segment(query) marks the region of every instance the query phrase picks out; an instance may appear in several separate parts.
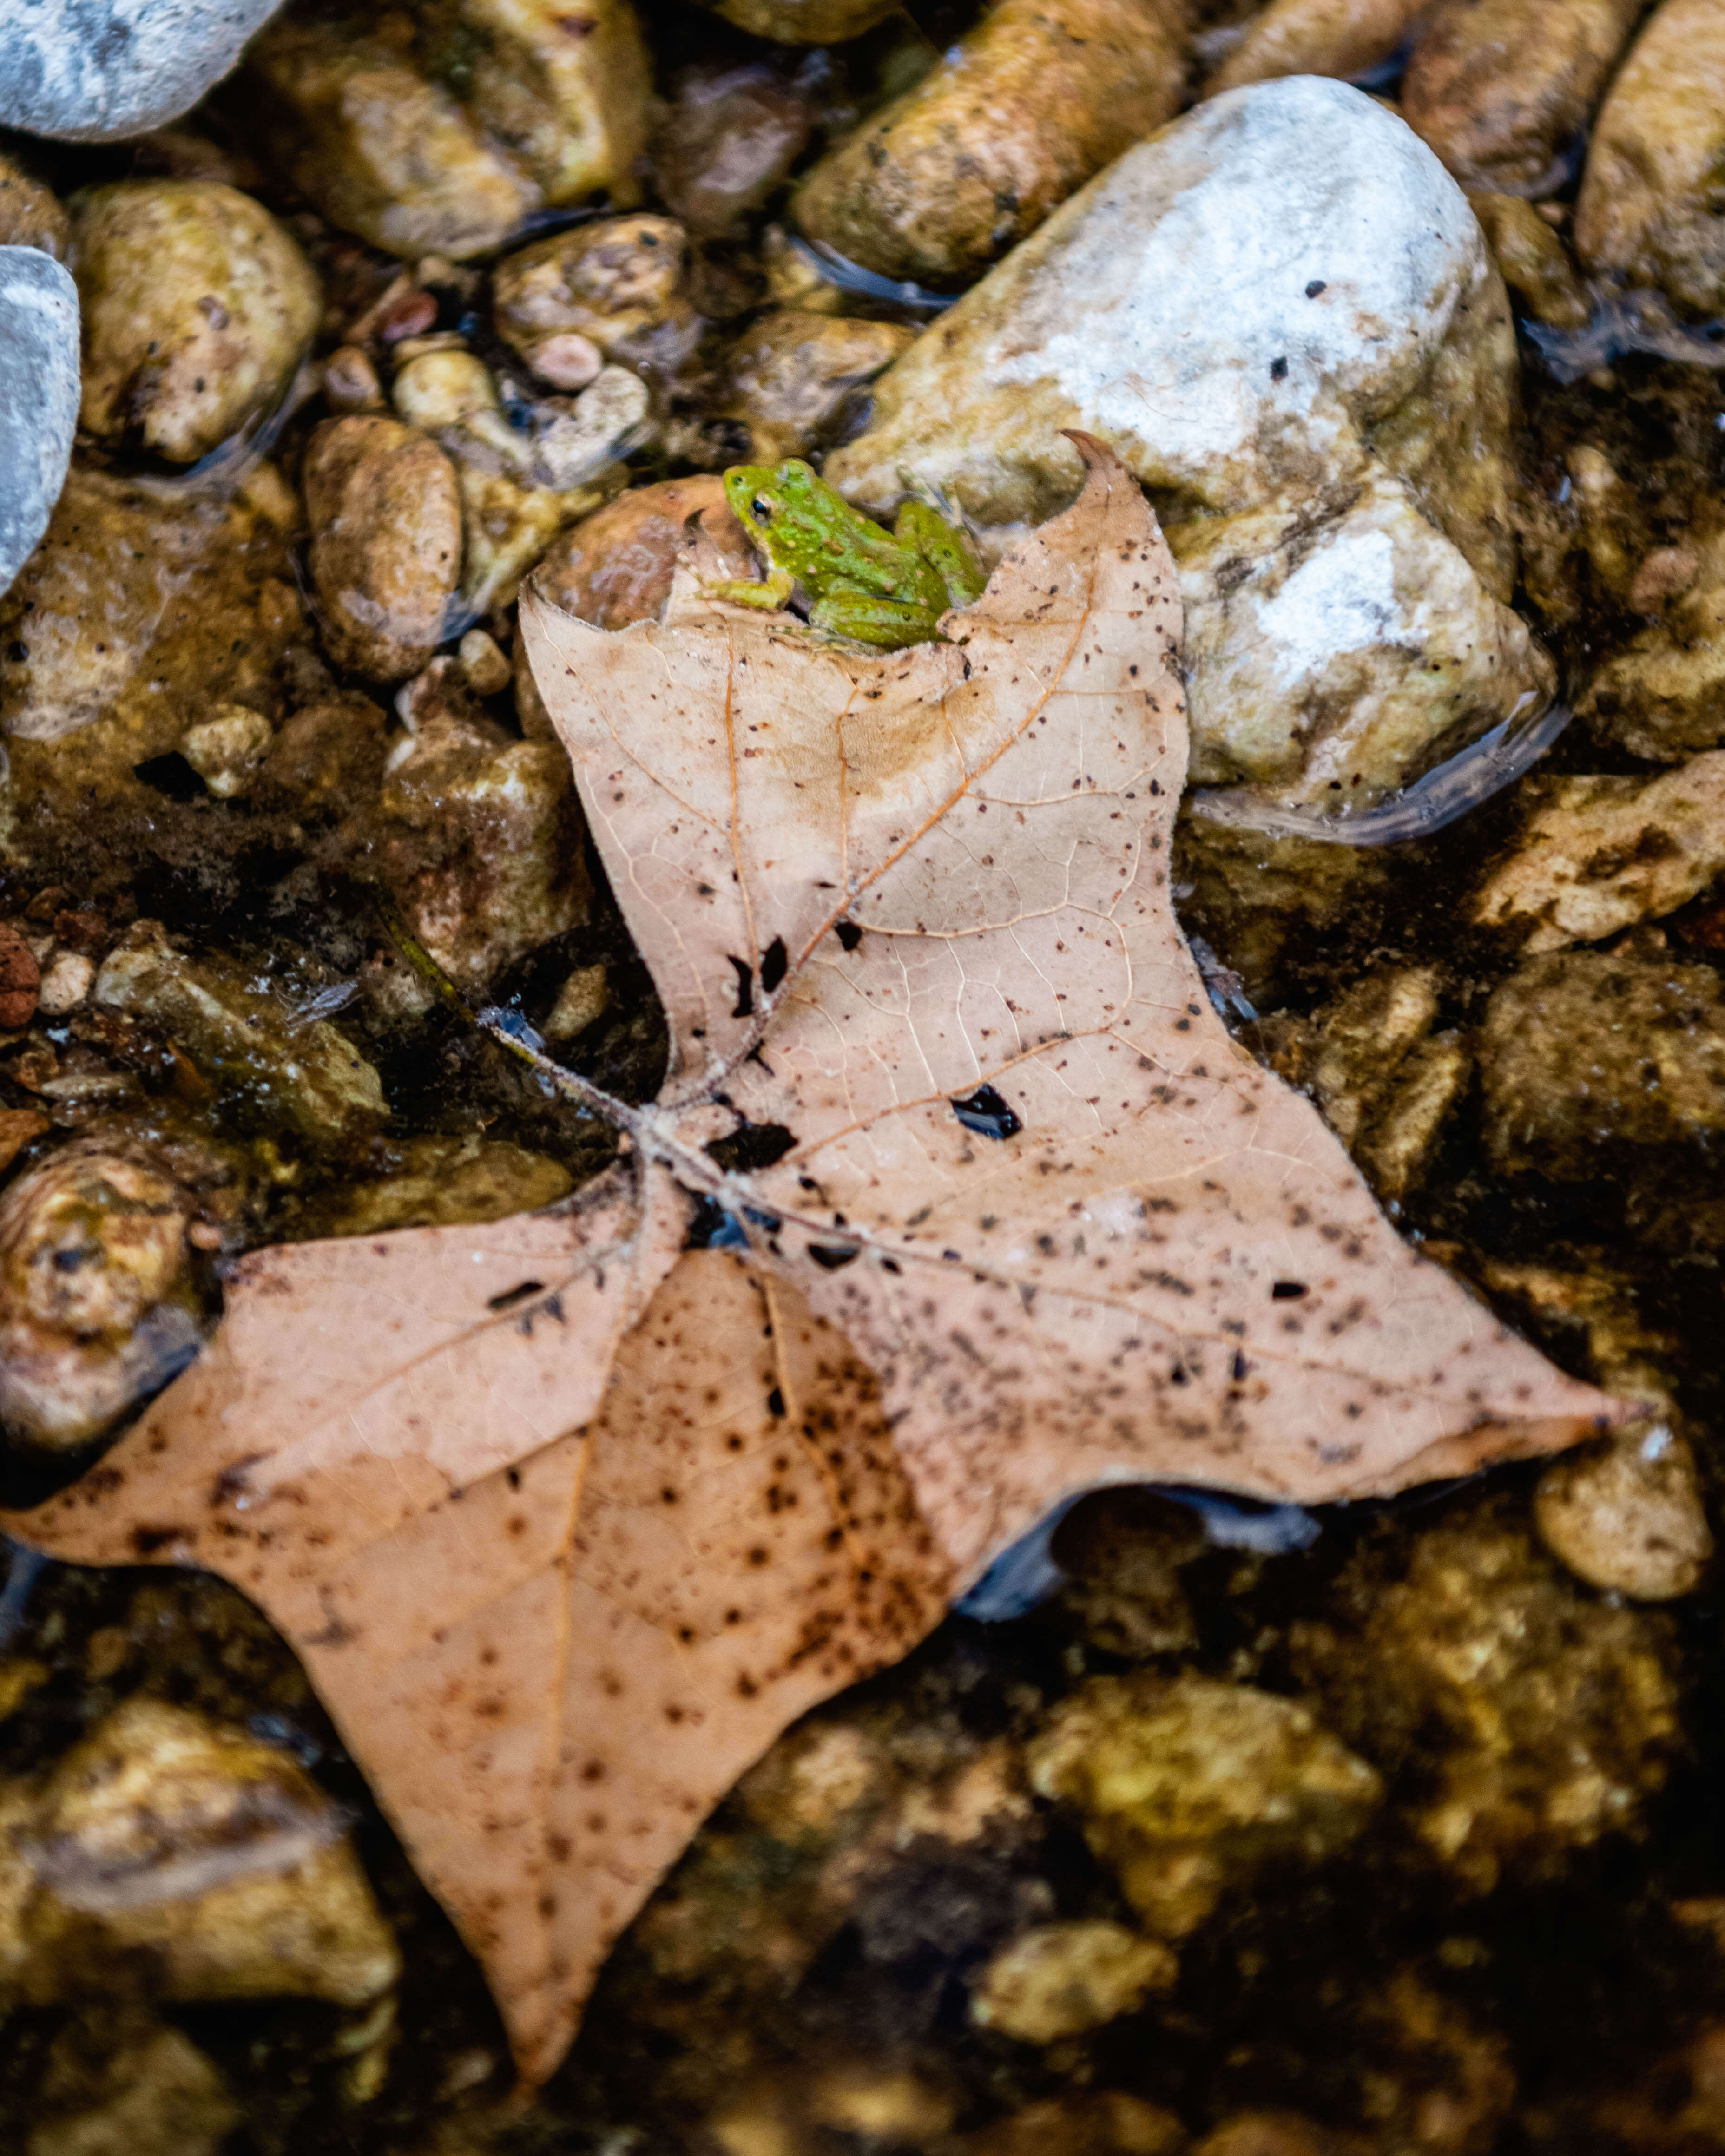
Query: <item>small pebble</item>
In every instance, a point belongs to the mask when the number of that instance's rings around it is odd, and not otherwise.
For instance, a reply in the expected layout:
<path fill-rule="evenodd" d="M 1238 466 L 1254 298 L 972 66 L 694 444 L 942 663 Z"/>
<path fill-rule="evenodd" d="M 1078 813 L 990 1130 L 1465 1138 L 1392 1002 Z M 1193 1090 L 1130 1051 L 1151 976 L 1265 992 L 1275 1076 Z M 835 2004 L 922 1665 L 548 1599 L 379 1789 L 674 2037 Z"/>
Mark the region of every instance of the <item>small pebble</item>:
<path fill-rule="evenodd" d="M 377 322 L 376 335 L 384 345 L 395 345 L 408 338 L 420 336 L 431 330 L 436 321 L 439 303 L 430 293 L 415 290 L 405 294 L 385 311 Z"/>
<path fill-rule="evenodd" d="M 1673 1600 L 1693 1592 L 1707 1572 L 1713 1548 L 1691 1447 L 1663 1421 L 1642 1420 L 1603 1447 L 1571 1452 L 1547 1469 L 1536 1490 L 1535 1516 L 1540 1534 L 1554 1555 L 1575 1575 L 1594 1587 L 1645 1601 Z"/>
<path fill-rule="evenodd" d="M 341 413 L 380 408 L 382 403 L 382 386 L 376 371 L 367 354 L 355 345 L 343 345 L 330 356 L 325 368 L 325 396 L 332 410 Z"/>
<path fill-rule="evenodd" d="M 462 636 L 457 650 L 466 683 L 475 694 L 485 698 L 499 693 L 511 682 L 512 671 L 510 661 L 491 635 L 484 629 L 472 628 Z"/>
<path fill-rule="evenodd" d="M 556 1044 L 572 1040 L 603 1014 L 609 1002 L 606 968 L 602 963 L 577 968 L 566 980 L 543 1028 L 545 1037 Z"/>
<path fill-rule="evenodd" d="M 598 347 L 588 338 L 573 331 L 556 335 L 533 352 L 531 363 L 535 374 L 554 388 L 564 390 L 581 389 L 595 379 L 603 362 Z"/>
<path fill-rule="evenodd" d="M 85 1002 L 95 975 L 96 968 L 91 958 L 67 949 L 59 952 L 42 977 L 37 1009 L 45 1016 L 61 1016 L 69 1012 Z"/>
<path fill-rule="evenodd" d="M 1056 1922 L 1034 1927 L 1011 1940 L 987 1963 L 973 1994 L 970 2011 L 974 2022 L 1026 2043 L 1046 2046 L 1101 2026 L 1137 2008 L 1152 1992 L 1169 1988 L 1178 1974 L 1178 1959 L 1169 1948 L 1109 1920 Z"/>
<path fill-rule="evenodd" d="M 241 797 L 251 789 L 266 762 L 275 737 L 270 721 L 260 714 L 240 706 L 223 706 L 211 717 L 188 728 L 181 739 L 180 752 L 215 797 L 223 799 Z"/>

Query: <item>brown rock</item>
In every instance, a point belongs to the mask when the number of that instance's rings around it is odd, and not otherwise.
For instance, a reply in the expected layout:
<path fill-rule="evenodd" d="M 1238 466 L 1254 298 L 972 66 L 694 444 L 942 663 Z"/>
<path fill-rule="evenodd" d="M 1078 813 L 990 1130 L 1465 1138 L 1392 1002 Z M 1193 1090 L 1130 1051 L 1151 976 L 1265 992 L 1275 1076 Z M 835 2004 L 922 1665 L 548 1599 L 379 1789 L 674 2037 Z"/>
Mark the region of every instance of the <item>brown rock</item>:
<path fill-rule="evenodd" d="M 1584 127 L 1640 11 L 1641 0 L 1445 0 L 1422 38 L 1404 79 L 1401 100 L 1404 116 L 1465 187 L 1532 197 L 1553 192 L 1563 177 L 1563 155 L 1572 138 Z"/>
<path fill-rule="evenodd" d="M 742 65 L 691 69 L 680 80 L 653 150 L 654 172 L 660 196 L 688 229 L 706 238 L 742 238 L 751 217 L 762 208 L 808 145 L 815 116 L 809 98 L 778 71 L 756 62 Z"/>
<path fill-rule="evenodd" d="M 726 502 L 721 480 L 703 475 L 633 489 L 563 535 L 552 547 L 536 573 L 538 588 L 557 606 L 598 627 L 613 629 L 661 614 L 680 551 L 688 548 L 696 521 L 720 549 L 723 564 L 717 574 L 747 578 L 754 572 L 754 555 L 746 534 Z"/>
<path fill-rule="evenodd" d="M 445 607 L 458 583 L 462 559 L 461 506 L 455 472 L 439 447 L 413 429 L 387 418 L 355 415 L 326 422 L 316 430 L 307 451 L 304 473 L 307 511 L 312 531 L 310 564 L 321 605 L 326 639 L 336 661 L 377 681 L 400 681 L 423 668 L 441 636 Z"/>
<path fill-rule="evenodd" d="M 132 781 L 133 767 L 174 749 L 187 722 L 218 703 L 243 704 L 272 716 L 280 706 L 282 665 L 306 634 L 284 534 L 259 497 L 176 499 L 105 473 L 74 468 L 44 539 L 0 605 L 0 706 L 12 743 L 14 797 L 22 822 L 56 821 L 75 838 L 97 804 L 119 797 L 161 802 Z"/>
<path fill-rule="evenodd" d="M 1345 79 L 1360 76 L 1390 58 L 1430 12 L 1430 0 L 1270 0 L 1270 4 L 1248 21 L 1242 39 L 1206 81 L 1206 95 L 1250 83 L 1293 74 L 1313 74 Z"/>
<path fill-rule="evenodd" d="M 1102 167 L 1174 114 L 1184 85 L 1184 19 L 1158 0 L 1001 0 L 922 81 L 823 159 L 798 187 L 792 208 L 801 228 L 850 260 L 885 275 L 945 286 L 968 282 L 1016 244 Z"/>
<path fill-rule="evenodd" d="M 48 1117 L 32 1109 L 0 1109 L 0 1173 L 9 1168 L 20 1152 L 52 1127 Z"/>
<path fill-rule="evenodd" d="M 729 415 L 746 420 L 751 433 L 750 460 L 766 464 L 808 454 L 843 414 L 848 401 L 912 343 L 918 332 L 910 326 L 780 310 L 757 320 L 733 349 L 730 361 Z"/>
<path fill-rule="evenodd" d="M 31 245 L 63 261 L 66 257 L 69 237 L 69 218 L 49 187 L 29 177 L 8 157 L 0 157 L 0 245 Z"/>
<path fill-rule="evenodd" d="M 37 960 L 18 931 L 8 924 L 0 924 L 0 1029 L 18 1029 L 28 1024 L 35 1010 L 40 983 L 40 973 Z"/>
<path fill-rule="evenodd" d="M 428 4 L 333 15 L 282 14 L 249 48 L 245 78 L 248 124 L 260 123 L 266 153 L 332 223 L 409 260 L 433 252 L 458 261 L 502 244 L 531 210 L 606 191 L 620 203 L 639 198 L 634 163 L 644 144 L 649 71 L 639 25 L 627 0 L 586 0 L 576 35 L 556 0 L 459 0 L 442 8 Z"/>
<path fill-rule="evenodd" d="M 578 226 L 513 253 L 498 265 L 494 285 L 495 322 L 499 334 L 531 365 L 541 347 L 572 331 L 589 339 L 605 356 L 629 366 L 650 365 L 663 372 L 674 372 L 692 350 L 701 328 L 686 291 L 687 239 L 680 225 L 662 216 L 638 215 Z"/>

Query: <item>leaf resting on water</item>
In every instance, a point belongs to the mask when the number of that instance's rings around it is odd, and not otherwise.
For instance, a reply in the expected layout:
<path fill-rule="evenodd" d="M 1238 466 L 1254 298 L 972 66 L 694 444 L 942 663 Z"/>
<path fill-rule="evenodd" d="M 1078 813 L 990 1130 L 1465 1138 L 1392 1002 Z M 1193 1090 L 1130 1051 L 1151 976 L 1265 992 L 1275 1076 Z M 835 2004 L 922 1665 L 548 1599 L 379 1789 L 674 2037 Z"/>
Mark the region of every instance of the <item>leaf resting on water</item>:
<path fill-rule="evenodd" d="M 253 1595 L 291 1642 L 421 1873 L 485 1965 L 526 2080 L 542 2080 L 564 2052 L 604 1953 L 721 1794 L 790 1720 L 914 1644 L 999 1553 L 1066 1496 L 1109 1480 L 1168 1480 L 1304 1503 L 1378 1492 L 1575 1441 L 1614 1415 L 1614 1403 L 1563 1376 L 1399 1239 L 1312 1105 L 1246 1057 L 1217 1019 L 1172 912 L 1168 858 L 1188 757 L 1174 568 L 1139 488 L 1105 450 L 1077 437 L 1090 472 L 1080 501 L 1019 545 L 941 640 L 883 657 L 811 639 L 792 621 L 708 603 L 684 574 L 661 622 L 606 633 L 525 598 L 523 631 L 619 901 L 670 1016 L 672 1065 L 657 1105 L 608 1108 L 631 1142 L 624 1163 L 551 1214 L 257 1253 L 238 1268 L 215 1342 L 95 1471 L 7 1529 L 61 1558 L 204 1565 Z"/>

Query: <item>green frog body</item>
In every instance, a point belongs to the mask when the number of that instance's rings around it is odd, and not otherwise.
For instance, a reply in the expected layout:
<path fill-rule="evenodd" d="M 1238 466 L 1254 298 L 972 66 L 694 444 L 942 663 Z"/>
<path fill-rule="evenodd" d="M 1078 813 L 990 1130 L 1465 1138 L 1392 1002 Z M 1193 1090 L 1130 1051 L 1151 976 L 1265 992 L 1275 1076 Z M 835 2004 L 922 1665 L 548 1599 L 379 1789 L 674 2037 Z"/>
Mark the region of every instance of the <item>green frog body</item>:
<path fill-rule="evenodd" d="M 983 590 L 987 578 L 965 534 L 926 502 L 912 498 L 902 503 L 891 532 L 853 508 L 805 462 L 794 459 L 773 466 L 744 465 L 726 471 L 723 482 L 727 501 L 770 567 L 759 581 L 737 579 L 709 585 L 711 594 L 734 604 L 782 608 L 798 588 L 807 602 L 809 624 L 818 630 L 878 648 L 896 649 L 933 639 L 943 612 L 971 603 Z"/>

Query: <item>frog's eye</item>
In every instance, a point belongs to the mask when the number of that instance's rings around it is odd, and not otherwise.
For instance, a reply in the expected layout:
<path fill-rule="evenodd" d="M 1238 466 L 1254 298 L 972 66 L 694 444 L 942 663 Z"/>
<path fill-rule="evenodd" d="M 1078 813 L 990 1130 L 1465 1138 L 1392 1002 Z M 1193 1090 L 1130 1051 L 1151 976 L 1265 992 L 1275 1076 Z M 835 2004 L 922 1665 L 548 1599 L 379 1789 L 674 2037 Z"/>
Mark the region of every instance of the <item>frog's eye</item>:
<path fill-rule="evenodd" d="M 752 515 L 757 520 L 763 522 L 770 520 L 773 506 L 765 498 L 757 495 L 752 500 L 750 506 Z"/>

